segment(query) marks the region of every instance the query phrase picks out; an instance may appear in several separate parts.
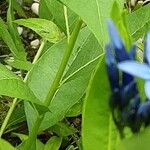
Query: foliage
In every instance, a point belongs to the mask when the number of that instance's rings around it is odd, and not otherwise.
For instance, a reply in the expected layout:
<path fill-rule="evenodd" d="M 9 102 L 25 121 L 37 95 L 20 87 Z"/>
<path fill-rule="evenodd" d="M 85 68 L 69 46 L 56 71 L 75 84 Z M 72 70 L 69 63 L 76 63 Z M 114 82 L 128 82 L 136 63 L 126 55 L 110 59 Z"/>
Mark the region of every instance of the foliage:
<path fill-rule="evenodd" d="M 148 39 L 145 45 L 146 49 L 143 54 L 144 43 L 140 43 L 140 50 L 131 45 L 136 42 L 139 43 L 139 39 L 143 39 L 150 28 L 150 4 L 131 10 L 125 5 L 123 0 L 50 0 L 41 0 L 39 3 L 39 16 L 35 15 L 31 12 L 27 12 L 24 8 L 32 4 L 32 0 L 7 0 L 8 7 L 6 17 L 0 16 L 0 37 L 7 46 L 9 53 L 5 59 L 2 58 L 0 66 L 0 89 L 1 101 L 3 101 L 3 97 L 15 98 L 10 103 L 10 108 L 6 116 L 3 121 L 0 131 L 0 149 L 41 150 L 56 150 L 60 149 L 69 150 L 79 149 L 80 150 L 95 150 L 99 149 L 108 150 L 120 150 L 129 149 L 146 150 L 149 145 L 149 117 L 150 113 L 149 105 L 140 103 L 141 114 L 147 118 L 141 123 L 139 128 L 135 132 L 133 119 L 129 121 L 129 116 L 123 116 L 130 108 L 128 103 L 130 99 L 134 100 L 137 95 L 144 94 L 149 98 L 149 76 L 150 71 L 149 66 L 149 50 L 150 42 Z M 32 62 L 30 62 L 30 56 L 29 52 L 33 52 L 33 49 L 29 49 L 29 41 L 19 34 L 17 28 L 18 26 L 23 27 L 23 31 L 28 31 L 35 35 L 40 41 L 40 45 Z M 134 76 L 140 77 L 146 81 L 145 87 L 145 91 L 142 83 L 137 81 Z M 132 61 L 141 58 L 141 53 L 146 64 L 136 63 Z M 110 18 L 114 22 L 119 34 L 110 22 Z M 135 89 L 131 84 L 134 80 L 134 86 L 143 88 Z M 22 128 L 25 128 L 25 134 L 21 134 Z M 109 35 L 111 41 L 108 46 Z M 124 105 L 123 100 L 128 100 Z M 133 62 L 124 62 L 125 60 Z M 119 90 L 116 92 L 116 86 Z M 147 38 L 150 39 L 149 33 Z M 119 101 L 115 101 L 118 97 Z M 9 58 L 13 58 L 13 61 Z M 132 76 L 126 73 L 132 74 Z"/>

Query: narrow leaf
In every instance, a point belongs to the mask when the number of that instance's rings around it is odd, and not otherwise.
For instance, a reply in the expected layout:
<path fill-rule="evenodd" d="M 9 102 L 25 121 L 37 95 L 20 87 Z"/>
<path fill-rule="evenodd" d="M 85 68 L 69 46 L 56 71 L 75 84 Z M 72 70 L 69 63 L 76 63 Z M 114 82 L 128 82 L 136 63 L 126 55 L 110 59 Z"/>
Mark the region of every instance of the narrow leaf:
<path fill-rule="evenodd" d="M 63 137 L 67 137 L 67 136 L 75 134 L 76 130 L 75 128 L 71 127 L 67 124 L 60 122 L 50 128 L 50 130 L 58 135 L 58 136 Z"/>
<path fill-rule="evenodd" d="M 10 34 L 7 29 L 7 27 L 2 19 L 0 17 L 0 36 L 7 45 L 14 56 L 15 58 L 20 59 L 20 55 L 12 38 Z"/>
<path fill-rule="evenodd" d="M 13 61 L 8 59 L 9 60 L 5 60 L 6 63 L 13 67 L 18 69 L 30 71 L 33 66 L 33 64 L 28 61 L 14 60 Z"/>
<path fill-rule="evenodd" d="M 27 19 L 20 19 L 15 21 L 15 23 L 19 24 L 31 29 L 41 36 L 42 38 L 50 42 L 55 43 L 61 40 L 62 39 L 61 34 L 57 26 L 51 21 L 49 21 L 45 19 L 34 18 L 31 18 Z"/>
<path fill-rule="evenodd" d="M 115 143 L 117 134 L 114 127 L 111 117 L 111 114 L 109 108 L 109 98 L 110 94 L 109 92 L 110 90 L 109 85 L 107 80 L 107 76 L 105 68 L 105 64 L 103 60 L 101 59 L 96 70 L 91 78 L 86 95 L 85 101 L 84 101 L 82 125 L 82 141 L 83 149 L 86 150 L 96 150 L 100 149 L 105 150 L 113 150 L 115 147 Z"/>
<path fill-rule="evenodd" d="M 54 137 L 51 137 L 45 145 L 44 150 L 59 150 L 60 146 L 61 146 L 62 138 L 57 137 L 53 136 Z"/>
<path fill-rule="evenodd" d="M 25 50 L 22 43 L 21 39 L 17 30 L 16 24 L 14 24 L 14 17 L 13 4 L 15 4 L 13 0 L 9 0 L 9 7 L 7 12 L 7 16 L 8 30 L 16 46 L 19 56 L 19 60 L 25 61 L 26 59 L 26 55 Z"/>

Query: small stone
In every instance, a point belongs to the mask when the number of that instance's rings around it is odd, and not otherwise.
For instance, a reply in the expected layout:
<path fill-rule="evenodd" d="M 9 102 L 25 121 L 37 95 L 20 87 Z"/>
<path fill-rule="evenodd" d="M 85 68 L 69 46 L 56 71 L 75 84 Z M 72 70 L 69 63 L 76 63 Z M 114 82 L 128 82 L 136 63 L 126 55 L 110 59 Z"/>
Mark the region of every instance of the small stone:
<path fill-rule="evenodd" d="M 39 3 L 33 3 L 31 7 L 32 12 L 36 14 L 37 15 L 39 15 Z"/>
<path fill-rule="evenodd" d="M 131 6 L 133 6 L 133 8 L 136 4 L 137 0 L 131 0 Z"/>
<path fill-rule="evenodd" d="M 18 26 L 17 29 L 20 36 L 23 32 L 23 27 Z"/>
<path fill-rule="evenodd" d="M 144 2 L 141 0 L 139 2 L 138 0 L 138 4 L 143 5 Z"/>
<path fill-rule="evenodd" d="M 24 30 L 22 35 L 23 35 L 24 38 L 27 38 L 28 36 L 28 31 L 26 30 Z"/>
<path fill-rule="evenodd" d="M 39 39 L 34 39 L 36 40 L 31 41 L 30 46 L 31 44 L 31 47 L 35 49 L 39 47 L 40 41 Z"/>

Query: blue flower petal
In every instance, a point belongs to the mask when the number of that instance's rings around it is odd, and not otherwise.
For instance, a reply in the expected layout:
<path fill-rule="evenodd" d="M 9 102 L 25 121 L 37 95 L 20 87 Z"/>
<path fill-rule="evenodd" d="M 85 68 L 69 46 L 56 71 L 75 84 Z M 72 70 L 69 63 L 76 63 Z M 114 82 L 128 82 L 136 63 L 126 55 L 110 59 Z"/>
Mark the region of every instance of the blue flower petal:
<path fill-rule="evenodd" d="M 150 31 L 147 35 L 147 37 L 145 45 L 145 54 L 146 56 L 145 55 L 147 62 L 148 60 L 149 65 L 150 63 Z"/>
<path fill-rule="evenodd" d="M 140 105 L 139 110 L 138 108 L 137 116 L 138 116 L 142 119 L 144 120 L 147 119 L 147 118 L 150 114 L 150 101 L 148 101 Z"/>
<path fill-rule="evenodd" d="M 117 88 L 119 88 L 119 70 L 118 70 L 114 56 L 112 52 L 111 46 L 110 45 L 106 45 L 105 50 L 106 48 L 106 59 L 105 59 L 106 61 L 106 65 L 109 79 L 110 85 L 113 91 Z"/>
<path fill-rule="evenodd" d="M 127 86 L 126 86 L 123 88 L 122 93 L 122 98 L 126 97 L 124 98 L 128 99 L 129 99 L 129 100 L 138 95 L 138 93 L 137 86 L 135 81 L 130 82 Z"/>
<path fill-rule="evenodd" d="M 113 48 L 114 48 L 115 52 L 116 58 L 118 62 L 123 61 L 129 59 L 127 52 L 126 53 L 124 45 L 120 37 L 118 32 L 117 31 L 117 30 L 114 25 L 112 21 L 109 20 L 108 23 L 108 27 L 109 33 Z"/>
<path fill-rule="evenodd" d="M 108 44 L 105 46 L 106 54 L 106 59 L 105 59 L 107 66 L 112 66 L 110 65 L 116 64 L 116 63 L 113 52 L 112 53 L 112 48 L 110 44 Z"/>
<path fill-rule="evenodd" d="M 146 81 L 145 84 L 145 93 L 148 99 L 150 99 L 150 81 Z"/>
<path fill-rule="evenodd" d="M 143 64 L 133 61 L 125 61 L 123 62 L 118 64 L 118 68 L 122 71 L 123 71 L 132 75 L 140 78 L 146 80 L 150 80 L 150 68 L 147 64 Z"/>

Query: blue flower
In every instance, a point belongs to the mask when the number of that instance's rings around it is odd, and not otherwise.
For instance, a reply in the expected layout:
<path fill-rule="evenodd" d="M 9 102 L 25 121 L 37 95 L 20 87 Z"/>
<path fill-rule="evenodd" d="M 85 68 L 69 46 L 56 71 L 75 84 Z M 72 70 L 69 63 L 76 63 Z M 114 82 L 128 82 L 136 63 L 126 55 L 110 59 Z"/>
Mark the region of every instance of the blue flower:
<path fill-rule="evenodd" d="M 146 127 L 147 126 L 150 124 L 150 100 L 147 100 L 145 103 L 141 104 L 137 112 L 137 120 L 144 123 Z"/>
<path fill-rule="evenodd" d="M 142 122 L 144 122 L 145 126 L 149 125 L 150 123 L 150 33 L 148 33 L 147 38 L 145 43 L 144 52 L 144 63 L 140 63 L 135 61 L 127 61 L 119 63 L 118 67 L 119 69 L 128 73 L 135 76 L 145 80 L 145 92 L 148 99 L 145 103 L 140 104 L 137 114 L 137 119 L 141 121 Z"/>
<path fill-rule="evenodd" d="M 144 59 L 145 63 L 140 63 L 136 61 L 129 61 L 131 60 L 121 62 L 118 64 L 118 68 L 123 71 L 132 75 L 140 78 L 145 80 L 145 90 L 146 96 L 147 96 L 149 100 L 150 98 L 150 33 L 148 33 L 145 45 L 144 54 Z"/>
<path fill-rule="evenodd" d="M 109 21 L 108 24 L 109 33 L 111 41 L 111 44 L 107 44 L 105 50 L 106 48 L 106 64 L 110 86 L 112 91 L 112 95 L 113 95 L 111 99 L 110 104 L 113 107 L 119 107 L 121 110 L 127 103 L 128 105 L 129 100 L 135 97 L 138 93 L 136 86 L 136 84 L 132 75 L 129 74 L 124 72 L 119 72 L 118 67 L 117 68 L 118 63 L 123 61 L 130 60 L 134 60 L 135 58 L 136 49 L 135 45 L 133 45 L 130 52 L 128 54 L 123 43 L 112 21 Z"/>
<path fill-rule="evenodd" d="M 120 63 L 126 61 L 134 61 L 136 53 L 136 47 L 137 46 L 133 45 L 129 53 L 127 52 L 123 43 L 112 21 L 109 21 L 108 24 L 109 34 L 111 42 L 112 43 L 107 44 L 105 48 L 106 50 L 106 66 L 111 89 L 112 93 L 110 99 L 110 105 L 112 113 L 113 118 L 116 125 L 119 130 L 123 130 L 124 126 L 129 126 L 133 132 L 135 132 L 139 130 L 139 125 L 135 126 L 134 123 L 136 122 L 137 116 L 136 118 L 137 113 L 140 103 L 140 99 L 136 83 L 133 76 L 128 73 L 119 70 L 118 67 L 118 63 Z M 118 115 L 116 117 L 116 113 L 117 111 Z"/>

